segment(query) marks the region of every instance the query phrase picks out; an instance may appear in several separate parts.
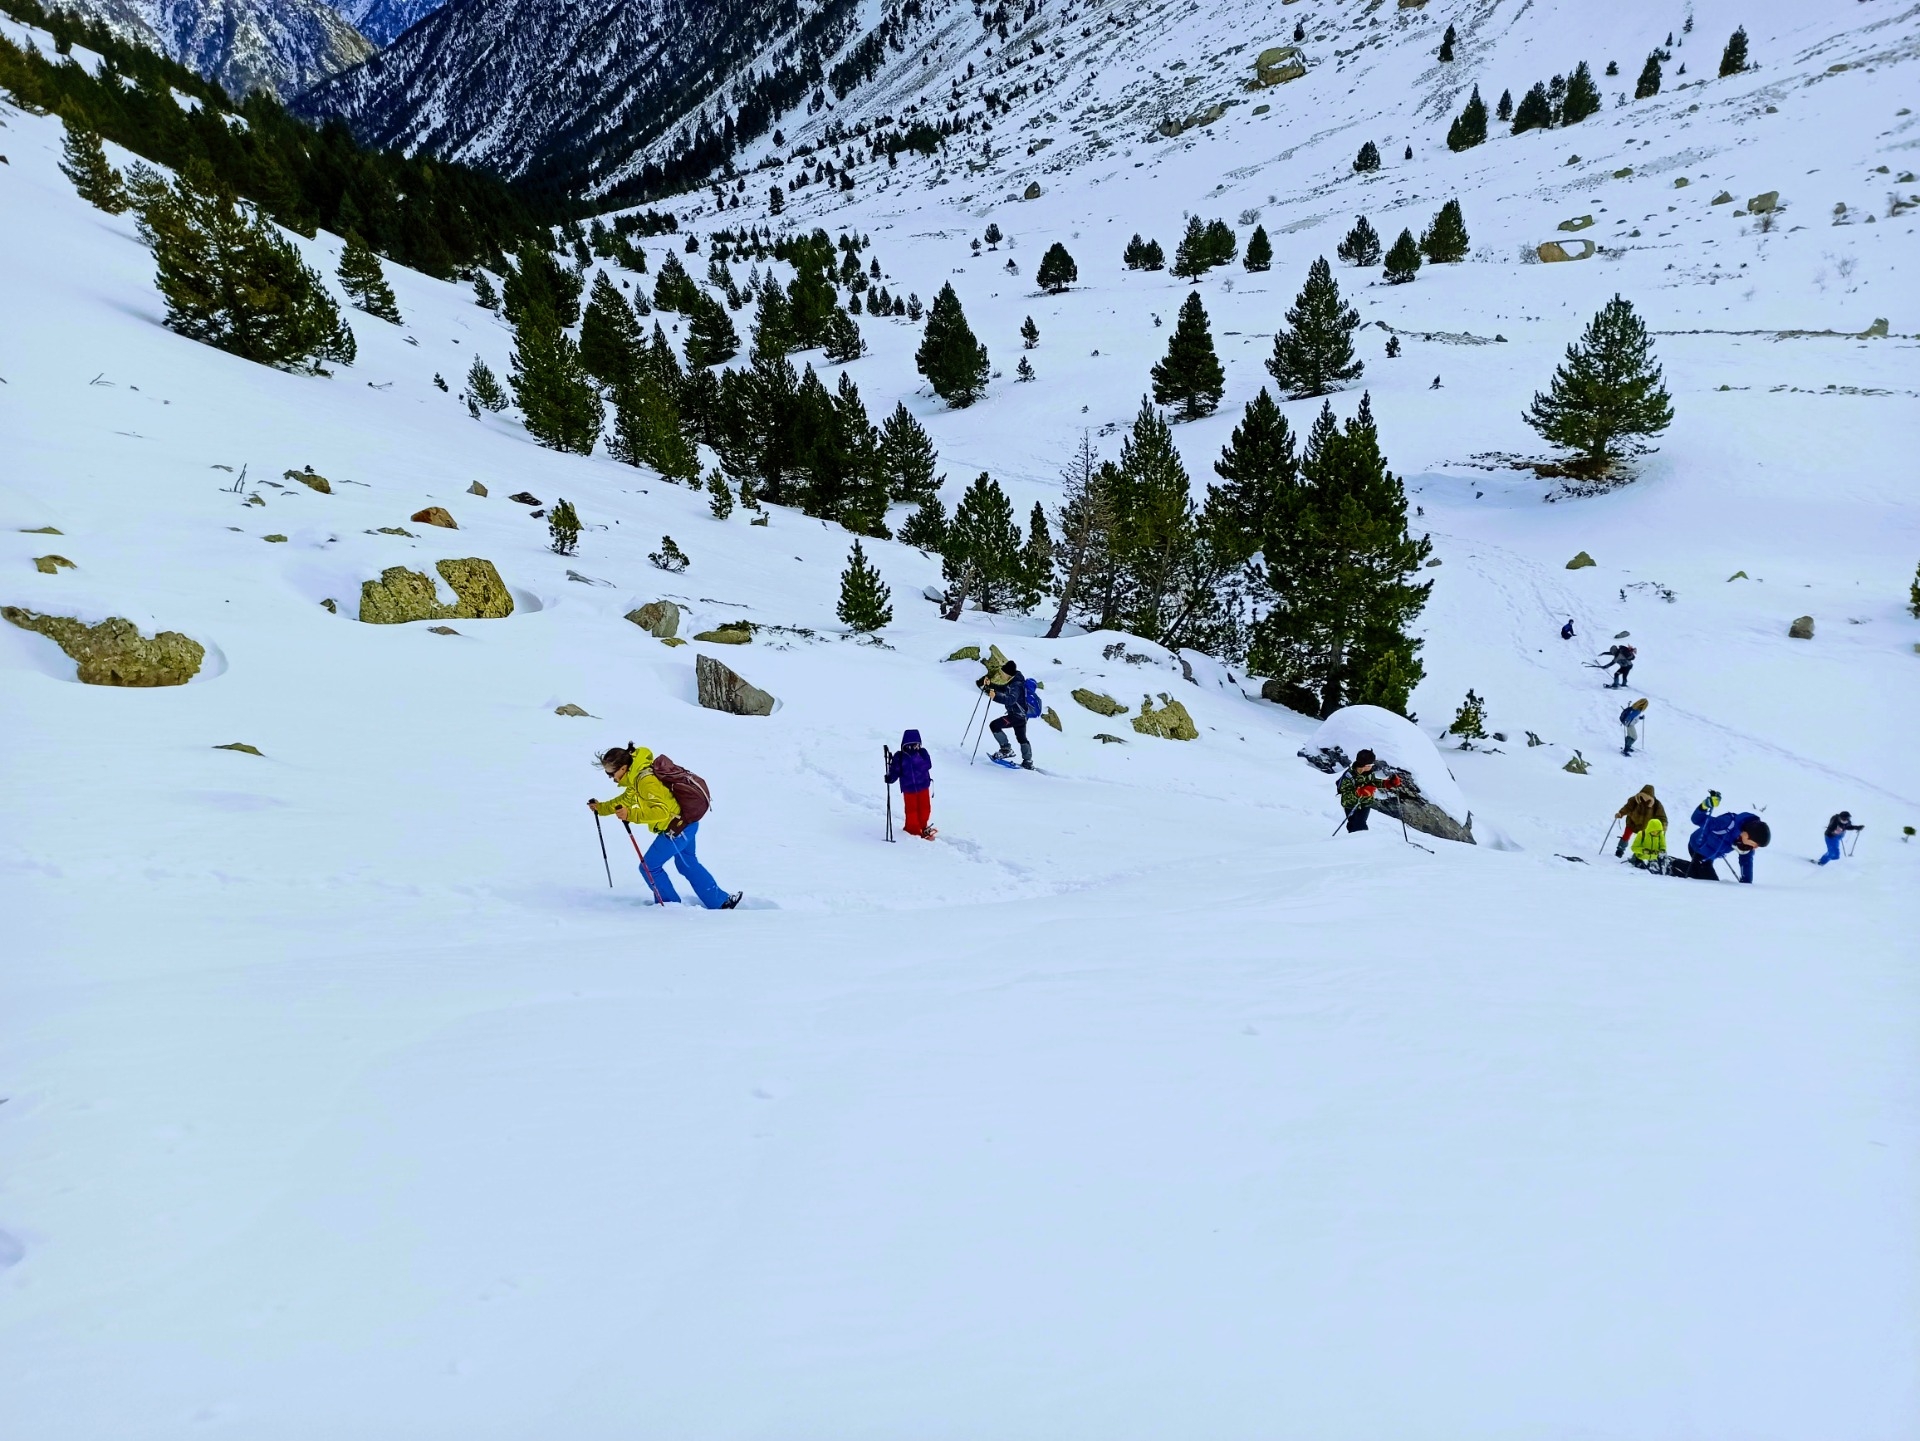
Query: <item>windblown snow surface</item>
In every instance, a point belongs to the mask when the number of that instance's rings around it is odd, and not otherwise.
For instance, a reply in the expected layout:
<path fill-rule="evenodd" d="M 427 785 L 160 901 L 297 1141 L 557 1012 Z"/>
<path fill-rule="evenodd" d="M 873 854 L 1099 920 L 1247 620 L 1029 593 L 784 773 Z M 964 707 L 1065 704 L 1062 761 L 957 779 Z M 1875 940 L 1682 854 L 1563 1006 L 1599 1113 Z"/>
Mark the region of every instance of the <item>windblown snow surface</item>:
<path fill-rule="evenodd" d="M 132 220 L 88 209 L 57 173 L 58 122 L 0 111 L 0 603 L 186 631 L 209 649 L 201 677 L 173 690 L 84 687 L 51 641 L 0 625 L 0 1433 L 33 1441 L 153 1438 L 1512 1438 L 1894 1441 L 1920 1434 L 1920 1149 L 1915 1132 L 1920 790 L 1920 625 L 1904 608 L 1920 545 L 1914 213 L 1888 213 L 1915 158 L 1915 11 L 1891 3 L 1733 8 L 1700 0 L 1687 87 L 1617 109 L 1613 97 L 1683 10 L 1643 3 L 1389 10 L 1369 66 L 1324 64 L 1179 142 L 1132 130 L 1024 205 L 929 185 L 923 161 L 846 196 L 805 193 L 783 220 L 867 230 L 896 292 L 954 282 L 1003 377 L 962 413 L 916 388 L 913 327 L 863 319 L 873 353 L 850 367 L 877 418 L 903 396 L 937 439 L 952 499 L 985 468 L 1028 510 L 1086 430 L 1113 456 L 1186 287 L 1118 266 L 1133 230 L 1175 241 L 1182 215 L 1261 210 L 1279 253 L 1269 275 L 1218 270 L 1202 286 L 1229 376 L 1221 414 L 1177 429 L 1197 485 L 1235 422 L 1307 266 L 1364 210 L 1388 239 L 1458 194 L 1477 249 L 1401 288 L 1341 269 L 1363 319 L 1364 389 L 1436 553 L 1417 721 L 1437 738 L 1471 686 L 1507 741 L 1446 757 L 1483 843 L 1415 849 L 1385 825 L 1345 836 L 1330 780 L 1296 757 L 1317 723 L 1265 702 L 1239 669 L 1110 634 L 1040 640 L 1043 617 L 936 617 L 937 561 L 872 542 L 897 612 L 879 647 L 844 639 L 832 613 L 849 536 L 785 509 L 761 530 L 644 471 L 538 449 L 510 414 L 473 423 L 453 395 L 476 353 L 505 375 L 510 336 L 467 290 L 389 267 L 406 325 L 354 315 L 361 359 L 327 379 L 264 370 L 169 333 Z M 1619 291 L 1650 318 L 1677 419 L 1630 485 L 1585 499 L 1476 455 L 1542 452 L 1519 413 L 1598 305 Z M 631 738 L 700 771 L 716 794 L 700 850 L 741 911 L 651 907 L 617 827 L 609 890 L 584 798 L 607 793 L 592 753 Z M 1585 59 L 1622 65 L 1592 120 L 1450 156 L 1415 84 L 1445 20 L 1511 21 L 1471 53 L 1487 99 Z M 1752 887 L 1652 879 L 1612 860 L 1608 817 L 1645 782 L 1682 818 L 1711 786 L 1773 826 Z M 352 618 L 362 580 L 458 555 L 493 559 L 518 600 L 510 619 L 375 628 Z M 1065 730 L 1034 727 L 1042 775 L 969 764 L 970 644 L 996 642 L 1044 682 Z M 879 750 L 913 725 L 932 743 L 939 841 L 885 843 Z M 1619 756 L 1615 693 L 1582 660 L 1629 630 L 1651 716 L 1643 755 Z M 1076 706 L 1071 688 L 1184 700 L 1201 738 L 1162 742 Z M 662 595 L 688 608 L 683 634 L 742 616 L 768 626 L 750 646 L 665 648 L 622 617 Z M 693 654 L 712 652 L 781 700 L 766 719 L 698 708 Z M 1589 211 L 1609 253 L 1581 264 L 1523 265 L 1517 253 Z M 515 491 L 572 500 L 587 523 L 577 557 L 555 557 Z M 1079 258 L 1080 285 L 1042 298 L 1028 277 L 1055 238 Z M 1740 21 L 1762 70 L 1697 86 Z M 1815 869 L 1828 814 L 1866 822 L 1856 856 Z M 1040 325 L 1033 384 L 1011 378 L 1024 315 Z M 1787 204 L 1771 233 L 1733 213 L 1770 188 Z M 693 558 L 677 577 L 646 562 L 667 533 Z M 1390 161 L 1372 178 L 1345 169 L 1370 135 Z M 282 479 L 307 464 L 333 480 L 331 496 Z M 1013 241 L 972 257 L 987 218 Z M 330 276 L 339 241 L 301 242 Z M 408 521 L 438 503 L 457 532 Z"/>

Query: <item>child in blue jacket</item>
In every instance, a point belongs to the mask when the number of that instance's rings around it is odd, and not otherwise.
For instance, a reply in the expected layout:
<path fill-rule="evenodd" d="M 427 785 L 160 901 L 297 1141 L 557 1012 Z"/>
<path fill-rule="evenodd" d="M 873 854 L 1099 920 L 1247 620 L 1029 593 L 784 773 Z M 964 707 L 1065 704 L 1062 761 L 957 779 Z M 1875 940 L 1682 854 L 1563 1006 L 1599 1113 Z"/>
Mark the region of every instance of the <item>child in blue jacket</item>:
<path fill-rule="evenodd" d="M 1696 828 L 1688 840 L 1689 862 L 1681 863 L 1676 859 L 1670 866 L 1669 874 L 1695 879 L 1718 880 L 1715 865 L 1720 858 L 1738 853 L 1739 881 L 1749 885 L 1753 879 L 1753 852 L 1770 844 L 1770 826 L 1756 814 L 1742 812 L 1717 815 L 1713 813 L 1721 798 L 1715 790 L 1696 808 L 1690 818 Z"/>
<path fill-rule="evenodd" d="M 903 731 L 900 750 L 889 757 L 885 777 L 887 783 L 898 783 L 901 788 L 905 812 L 905 828 L 908 833 L 929 840 L 936 838 L 937 832 L 930 824 L 931 757 L 924 747 L 920 733 L 916 728 Z"/>
<path fill-rule="evenodd" d="M 1842 858 L 1841 845 L 1847 832 L 1864 830 L 1864 826 L 1851 823 L 1850 811 L 1842 811 L 1832 816 L 1824 834 L 1826 851 L 1817 864 L 1824 865 Z"/>

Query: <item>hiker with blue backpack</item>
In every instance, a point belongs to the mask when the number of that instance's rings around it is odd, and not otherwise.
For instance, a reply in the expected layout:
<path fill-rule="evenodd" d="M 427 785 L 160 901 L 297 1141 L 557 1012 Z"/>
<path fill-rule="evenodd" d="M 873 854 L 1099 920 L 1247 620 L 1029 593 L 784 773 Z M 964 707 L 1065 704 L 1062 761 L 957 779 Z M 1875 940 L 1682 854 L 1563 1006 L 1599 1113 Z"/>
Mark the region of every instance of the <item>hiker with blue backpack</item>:
<path fill-rule="evenodd" d="M 1002 671 L 985 674 L 978 683 L 1005 712 L 992 722 L 990 728 L 995 735 L 997 750 L 991 759 L 1002 765 L 1012 766 L 1012 750 L 1006 732 L 1010 729 L 1018 741 L 1021 755 L 1020 769 L 1034 770 L 1032 748 L 1027 735 L 1027 720 L 1040 714 L 1036 682 L 1024 676 L 1015 663 L 1009 660 L 1004 663 Z"/>

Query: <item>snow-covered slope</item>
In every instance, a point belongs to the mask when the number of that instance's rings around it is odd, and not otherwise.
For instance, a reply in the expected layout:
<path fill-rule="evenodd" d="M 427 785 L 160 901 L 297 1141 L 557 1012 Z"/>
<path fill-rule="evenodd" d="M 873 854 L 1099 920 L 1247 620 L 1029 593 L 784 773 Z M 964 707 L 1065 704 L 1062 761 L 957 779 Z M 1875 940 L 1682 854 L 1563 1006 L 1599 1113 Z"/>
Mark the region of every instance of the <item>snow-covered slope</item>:
<path fill-rule="evenodd" d="M 412 26 L 439 8 L 441 0 L 340 0 L 334 6 L 350 23 L 376 47 L 385 47 Z"/>
<path fill-rule="evenodd" d="M 1447 155 L 1417 56 L 1454 19 L 1489 99 L 1584 59 L 1634 64 L 1681 15 L 1535 4 L 1503 38 L 1476 27 L 1496 6 L 1376 14 L 1390 38 L 1169 141 L 1058 108 L 1033 163 L 948 154 L 797 191 L 783 220 L 867 231 L 896 292 L 955 284 L 1003 375 L 973 410 L 948 412 L 918 386 L 906 324 L 864 320 L 873 353 L 849 367 L 876 415 L 902 397 L 932 432 L 954 485 L 987 468 L 1026 506 L 1047 499 L 1083 427 L 1111 457 L 1188 286 L 1118 266 L 1126 236 L 1259 209 L 1276 266 L 1203 281 L 1229 384 L 1220 415 L 1177 428 L 1190 473 L 1206 478 L 1308 265 L 1364 210 L 1388 237 L 1460 196 L 1476 252 L 1398 288 L 1339 273 L 1363 318 L 1364 388 L 1439 558 L 1415 712 L 1433 737 L 1471 685 L 1510 744 L 1446 755 L 1484 844 L 1416 850 L 1391 831 L 1344 836 L 1330 780 L 1297 758 L 1315 722 L 1251 698 L 1238 670 L 1107 634 L 1042 641 L 1034 618 L 935 618 L 937 562 L 889 541 L 867 545 L 894 591 L 884 648 L 842 639 L 832 613 L 848 535 L 784 509 L 759 529 L 644 471 L 537 449 L 510 418 L 473 423 L 450 395 L 476 352 L 505 373 L 510 336 L 465 290 L 390 269 L 406 326 L 354 317 L 361 359 L 328 380 L 265 371 L 169 334 L 131 221 L 88 210 L 59 176 L 56 121 L 0 114 L 0 603 L 184 631 L 209 647 L 208 672 L 175 690 L 91 688 L 48 641 L 1 626 L 0 1385 L 11 1427 L 36 1438 L 738 1436 L 1909 1438 L 1920 1425 L 1916 935 L 1920 625 L 1903 608 L 1920 541 L 1911 477 L 1918 352 L 1911 181 L 1914 12 L 1879 0 L 1809 20 L 1702 5 L 1679 59 L 1706 74 L 1733 23 L 1747 23 L 1759 72 L 1614 109 L 1577 126 Z M 1518 415 L 1599 302 L 1622 292 L 1656 329 L 1677 419 L 1631 485 L 1581 500 L 1486 456 L 1540 452 Z M 755 907 L 725 914 L 650 908 L 616 828 L 610 891 L 581 800 L 607 792 L 591 753 L 629 738 L 676 757 L 714 785 L 702 856 Z M 1712 786 L 1774 826 L 1753 888 L 1674 883 L 1613 865 L 1608 817 L 1647 781 L 1678 816 Z M 376 628 L 351 619 L 361 581 L 461 555 L 493 559 L 518 600 L 510 619 Z M 1034 727 L 1043 775 L 968 764 L 969 644 L 995 642 L 1043 680 L 1064 730 Z M 886 844 L 878 749 L 913 725 L 931 741 L 939 841 Z M 1557 631 L 1568 616 L 1591 647 L 1631 630 L 1652 712 L 1644 755 L 1618 756 L 1611 696 Z M 1189 744 L 1145 738 L 1066 699 L 1072 687 L 1181 698 L 1201 728 Z M 683 634 L 741 616 L 774 627 L 747 646 L 661 647 L 622 616 L 663 595 L 689 608 Z M 717 656 L 782 701 L 769 718 L 725 717 L 694 703 L 694 652 Z M 587 524 L 577 557 L 552 556 L 515 491 L 573 501 Z M 1518 254 L 1588 212 L 1607 252 L 1584 264 L 1522 264 Z M 1081 285 L 1045 298 L 1028 277 L 1053 239 L 1078 256 Z M 1806 864 L 1841 807 L 1869 826 L 1840 867 Z M 1033 384 L 1011 380 L 1017 325 L 1039 324 Z M 1730 212 L 1771 188 L 1786 205 L 1772 230 Z M 647 564 L 666 533 L 693 558 L 681 577 Z M 1363 137 L 1389 156 L 1373 177 L 1345 169 Z M 306 464 L 333 479 L 331 496 L 283 479 Z M 1181 34 L 1152 53 L 1171 83 Z M 989 218 L 1012 240 L 971 254 Z M 438 503 L 457 532 L 407 519 Z M 330 274 L 337 239 L 304 248 Z"/>
<path fill-rule="evenodd" d="M 237 97 L 259 89 L 287 98 L 371 56 L 374 47 L 343 15 L 320 0 L 50 0 L 59 6 L 104 22 L 125 37 L 155 49 L 217 83 Z"/>

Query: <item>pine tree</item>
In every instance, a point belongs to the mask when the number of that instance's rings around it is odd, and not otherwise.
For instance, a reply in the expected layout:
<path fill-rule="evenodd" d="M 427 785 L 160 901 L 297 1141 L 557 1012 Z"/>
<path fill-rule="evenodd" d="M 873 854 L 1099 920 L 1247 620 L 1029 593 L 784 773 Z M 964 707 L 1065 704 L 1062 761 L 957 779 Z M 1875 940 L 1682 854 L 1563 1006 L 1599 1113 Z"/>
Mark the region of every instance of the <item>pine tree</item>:
<path fill-rule="evenodd" d="M 1023 354 L 1019 359 L 1016 369 L 1016 377 L 1019 382 L 1030 382 L 1036 378 L 1036 372 L 1029 358 Z"/>
<path fill-rule="evenodd" d="M 937 454 L 927 432 L 900 401 L 881 427 L 878 445 L 878 465 L 886 480 L 888 499 L 893 502 L 918 503 L 937 495 L 940 481 L 936 476 Z"/>
<path fill-rule="evenodd" d="M 1742 72 L 1748 67 L 1748 37 L 1742 26 L 1736 30 L 1729 39 L 1723 52 L 1718 73 L 1723 78 Z"/>
<path fill-rule="evenodd" d="M 1550 128 L 1552 121 L 1552 107 L 1544 84 L 1536 82 L 1524 95 L 1514 114 L 1511 133 L 1517 135 L 1530 130 Z"/>
<path fill-rule="evenodd" d="M 506 273 L 502 289 L 503 314 L 516 328 L 536 312 L 544 316 L 547 328 L 564 329 L 571 327 L 580 320 L 580 296 L 585 283 L 577 273 L 557 263 L 536 237 L 527 237 L 515 251 L 515 265 Z"/>
<path fill-rule="evenodd" d="M 510 384 L 530 434 L 544 447 L 585 455 L 592 453 L 605 413 L 599 393 L 580 360 L 579 350 L 564 332 L 552 327 L 541 312 L 516 328 Z"/>
<path fill-rule="evenodd" d="M 1211 267 L 1211 252 L 1204 224 L 1197 215 L 1189 218 L 1188 225 L 1176 250 L 1172 273 L 1178 277 L 1196 280 Z"/>
<path fill-rule="evenodd" d="M 796 348 L 786 296 L 779 287 L 769 284 L 761 292 L 756 311 L 752 342 L 752 357 L 757 360 L 782 358 Z"/>
<path fill-rule="evenodd" d="M 1513 115 L 1513 103 L 1510 90 L 1503 89 L 1495 114 L 1496 119 L 1503 123 L 1509 122 Z"/>
<path fill-rule="evenodd" d="M 1144 395 L 1115 472 L 1103 478 L 1114 519 L 1110 543 L 1118 584 L 1118 618 L 1122 628 L 1175 649 L 1181 642 L 1188 601 L 1187 586 L 1197 558 L 1199 536 L 1190 483 L 1167 423 Z"/>
<path fill-rule="evenodd" d="M 1337 247 L 1337 255 L 1344 261 L 1360 267 L 1369 267 L 1379 263 L 1381 258 L 1381 242 L 1379 236 L 1365 216 L 1359 216 L 1352 228 Z"/>
<path fill-rule="evenodd" d="M 1353 170 L 1357 173 L 1367 173 L 1377 171 L 1381 168 L 1381 159 L 1377 145 L 1370 140 L 1362 145 L 1353 163 Z"/>
<path fill-rule="evenodd" d="M 1438 60 L 1443 63 L 1451 63 L 1455 57 L 1454 47 L 1456 42 L 1456 31 L 1453 25 L 1449 24 L 1445 32 L 1438 54 Z"/>
<path fill-rule="evenodd" d="M 1427 261 L 1436 264 L 1461 262 L 1467 257 L 1470 242 L 1458 199 L 1450 199 L 1435 216 L 1420 241 L 1420 249 Z"/>
<path fill-rule="evenodd" d="M 1233 230 L 1222 219 L 1216 218 L 1206 224 L 1202 233 L 1209 266 L 1217 266 L 1229 264 L 1235 259 L 1238 252 L 1237 238 Z"/>
<path fill-rule="evenodd" d="M 638 320 L 623 295 L 604 270 L 595 277 L 581 324 L 579 345 L 580 361 L 585 371 L 609 390 L 624 384 L 639 366 L 645 342 Z"/>
<path fill-rule="evenodd" d="M 655 373 L 644 366 L 614 391 L 615 419 L 608 451 L 615 459 L 631 465 L 651 467 L 667 479 L 697 486 L 700 475 L 697 453 L 685 430 L 673 392 L 661 384 Z"/>
<path fill-rule="evenodd" d="M 70 109 L 61 114 L 65 128 L 60 169 L 73 184 L 80 197 L 108 214 L 119 214 L 127 210 L 132 202 L 122 177 L 107 159 L 99 135 Z"/>
<path fill-rule="evenodd" d="M 1636 83 L 1634 94 L 1636 100 L 1650 98 L 1658 94 L 1661 88 L 1662 78 L 1661 60 L 1658 51 L 1649 54 Z"/>
<path fill-rule="evenodd" d="M 1021 576 L 1018 609 L 1029 610 L 1050 590 L 1054 566 L 1054 547 L 1044 507 L 1037 501 L 1032 508 L 1025 542 L 1021 554 Z"/>
<path fill-rule="evenodd" d="M 1245 269 L 1254 273 L 1266 272 L 1270 269 L 1273 257 L 1271 241 L 1263 226 L 1256 225 L 1247 245 L 1243 262 Z"/>
<path fill-rule="evenodd" d="M 402 323 L 394 294 L 385 279 L 378 256 L 360 240 L 358 235 L 350 232 L 345 238 L 345 246 L 336 272 L 337 278 L 353 304 L 368 314 L 395 324 Z"/>
<path fill-rule="evenodd" d="M 1564 76 L 1555 74 L 1548 83 L 1547 91 L 1551 124 L 1556 126 L 1563 123 L 1563 108 L 1567 90 L 1567 82 Z"/>
<path fill-rule="evenodd" d="M 1165 264 L 1164 252 L 1156 239 L 1143 241 L 1139 234 L 1135 233 L 1123 252 L 1123 263 L 1130 269 L 1151 271 L 1163 268 Z"/>
<path fill-rule="evenodd" d="M 1397 335 L 1390 335 L 1385 350 L 1386 358 L 1397 358 L 1401 353 L 1401 346 Z"/>
<path fill-rule="evenodd" d="M 476 355 L 470 367 L 467 378 L 468 393 L 479 406 L 496 413 L 505 409 L 508 403 L 508 397 L 495 376 L 483 359 Z"/>
<path fill-rule="evenodd" d="M 786 289 L 789 323 L 795 349 L 807 349 L 825 346 L 831 337 L 836 315 L 842 314 L 837 302 L 835 286 L 830 276 L 815 264 L 804 263 L 797 266 L 795 276 Z"/>
<path fill-rule="evenodd" d="M 1224 371 L 1214 350 L 1207 314 L 1198 291 L 1190 291 L 1183 303 L 1165 357 L 1151 369 L 1155 402 L 1176 407 L 1179 420 L 1193 420 L 1214 412 L 1224 392 Z"/>
<path fill-rule="evenodd" d="M 861 357 L 866 352 L 866 345 L 857 323 L 847 311 L 835 311 L 829 323 L 825 349 L 827 358 L 838 363 L 846 363 Z"/>
<path fill-rule="evenodd" d="M 1547 393 L 1536 393 L 1524 419 L 1548 441 L 1576 453 L 1575 468 L 1590 476 L 1605 476 L 1619 458 L 1648 449 L 1638 438 L 1660 434 L 1671 424 L 1673 412 L 1660 367 L 1654 362 L 1648 329 L 1627 301 L 1617 295 L 1598 312 L 1578 343 L 1568 347 L 1565 362 L 1557 369 Z"/>
<path fill-rule="evenodd" d="M 716 520 L 724 521 L 729 518 L 734 508 L 734 497 L 720 469 L 710 470 L 707 479 L 706 486 L 710 499 L 710 511 Z"/>
<path fill-rule="evenodd" d="M 1267 533 L 1284 523 L 1284 509 L 1300 479 L 1294 433 L 1264 386 L 1248 406 L 1213 468 L 1225 483 L 1212 489 L 1209 506 L 1214 520 L 1215 544 L 1234 565 L 1246 564 L 1262 547 Z"/>
<path fill-rule="evenodd" d="M 1463 749 L 1469 748 L 1468 743 L 1474 740 L 1483 740 L 1487 738 L 1485 727 L 1485 701 L 1470 688 L 1446 734 L 1462 737 Z"/>
<path fill-rule="evenodd" d="M 563 498 L 556 501 L 549 514 L 550 548 L 555 554 L 566 556 L 575 554 L 581 527 L 575 508 Z"/>
<path fill-rule="evenodd" d="M 1916 619 L 1920 619 L 1920 566 L 1917 566 L 1914 581 L 1910 584 L 1909 611 Z"/>
<path fill-rule="evenodd" d="M 1024 585 L 1022 570 L 1022 540 L 1010 502 L 998 483 L 983 471 L 966 491 L 949 526 L 942 552 L 944 577 L 983 612 L 1001 611 L 1017 599 Z"/>
<path fill-rule="evenodd" d="M 1450 125 L 1446 143 L 1451 151 L 1460 152 L 1484 143 L 1487 137 L 1488 113 L 1476 84 L 1461 114 Z"/>
<path fill-rule="evenodd" d="M 663 535 L 660 549 L 648 555 L 649 562 L 658 568 L 676 574 L 684 572 L 690 564 L 690 559 L 676 543 L 670 535 Z"/>
<path fill-rule="evenodd" d="M 724 306 L 706 291 L 698 291 L 689 318 L 688 332 L 685 349 L 688 367 L 702 369 L 723 363 L 738 354 L 740 344 L 738 334 Z"/>
<path fill-rule="evenodd" d="M 1577 123 L 1599 111 L 1602 106 L 1602 97 L 1586 61 L 1578 63 L 1569 81 L 1562 105 L 1562 123 L 1569 125 Z"/>
<path fill-rule="evenodd" d="M 905 311 L 906 316 L 910 323 L 918 323 L 924 313 L 924 307 L 916 292 L 910 292 L 906 300 Z"/>
<path fill-rule="evenodd" d="M 1023 349 L 1031 350 L 1037 346 L 1039 339 L 1040 333 L 1031 316 L 1027 316 L 1020 327 Z"/>
<path fill-rule="evenodd" d="M 897 537 L 904 543 L 937 554 L 944 550 L 949 529 L 948 519 L 938 495 L 932 495 L 921 502 L 916 510 L 901 527 Z"/>
<path fill-rule="evenodd" d="M 1360 321 L 1357 311 L 1345 305 L 1326 259 L 1319 256 L 1310 268 L 1309 276 L 1278 334 L 1266 368 L 1276 381 L 1295 398 L 1327 394 L 1337 383 L 1356 379 L 1363 372 L 1363 363 L 1353 356 L 1352 333 Z"/>
<path fill-rule="evenodd" d="M 654 284 L 653 304 L 656 309 L 669 312 L 683 312 L 689 309 L 699 289 L 677 255 L 669 252 L 660 265 Z"/>
<path fill-rule="evenodd" d="M 1299 467 L 1300 479 L 1262 539 L 1258 588 L 1269 606 L 1255 625 L 1247 663 L 1252 669 L 1316 692 L 1323 717 L 1348 704 L 1374 704 L 1404 714 L 1409 693 L 1424 672 L 1417 655 L 1421 642 L 1407 633 L 1426 602 L 1432 584 L 1413 582 L 1432 547 L 1408 536 L 1405 492 L 1381 455 L 1368 397 L 1343 432 L 1326 405 L 1311 430 Z"/>
<path fill-rule="evenodd" d="M 476 304 L 489 311 L 497 311 L 500 307 L 500 297 L 488 276 L 484 270 L 479 270 L 475 272 L 474 289 Z"/>
<path fill-rule="evenodd" d="M 1059 513 L 1059 542 L 1053 549 L 1055 572 L 1051 588 L 1057 597 L 1057 607 L 1046 637 L 1058 638 L 1076 608 L 1086 611 L 1097 628 L 1106 628 L 1118 597 L 1112 554 L 1113 516 L 1105 477 L 1114 467 L 1101 465 L 1088 437 L 1083 431 L 1079 448 L 1062 473 L 1062 501 Z"/>
<path fill-rule="evenodd" d="M 963 408 L 975 402 L 985 390 L 989 373 L 988 352 L 972 333 L 951 282 L 943 285 L 927 318 L 922 342 L 916 353 L 916 368 L 927 378 L 935 394 L 955 408 Z"/>
<path fill-rule="evenodd" d="M 1408 283 L 1415 279 L 1422 260 L 1420 249 L 1410 230 L 1404 228 L 1400 236 L 1389 250 L 1385 258 L 1384 279 L 1390 284 Z"/>
<path fill-rule="evenodd" d="M 208 193 L 179 178 L 169 190 L 154 193 L 140 213 L 139 231 L 156 259 L 156 283 L 167 309 L 165 324 L 178 333 L 261 364 L 315 368 L 323 361 L 350 365 L 357 352 L 354 336 L 322 281 L 272 223 L 251 208 L 243 208 L 231 193 Z"/>
<path fill-rule="evenodd" d="M 1035 273 L 1035 280 L 1042 290 L 1050 294 L 1059 294 L 1078 280 L 1077 265 L 1062 243 L 1056 241 L 1047 250 Z"/>
<path fill-rule="evenodd" d="M 846 569 L 842 573 L 836 614 L 839 620 L 856 634 L 872 633 L 891 623 L 893 616 L 890 600 L 890 589 L 882 580 L 877 569 L 868 562 L 860 541 L 856 538 L 850 552 Z"/>

